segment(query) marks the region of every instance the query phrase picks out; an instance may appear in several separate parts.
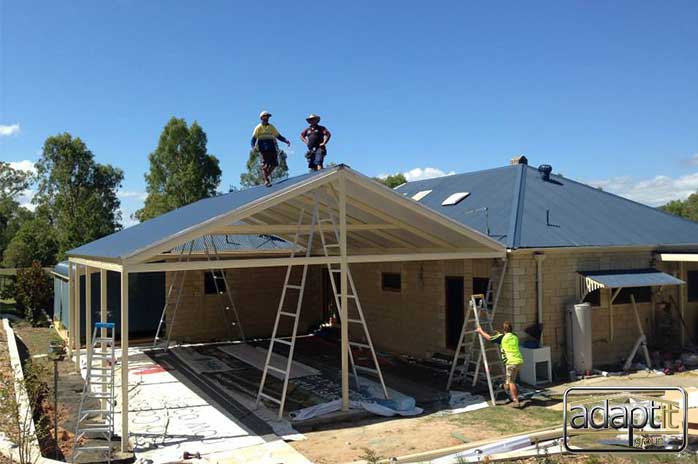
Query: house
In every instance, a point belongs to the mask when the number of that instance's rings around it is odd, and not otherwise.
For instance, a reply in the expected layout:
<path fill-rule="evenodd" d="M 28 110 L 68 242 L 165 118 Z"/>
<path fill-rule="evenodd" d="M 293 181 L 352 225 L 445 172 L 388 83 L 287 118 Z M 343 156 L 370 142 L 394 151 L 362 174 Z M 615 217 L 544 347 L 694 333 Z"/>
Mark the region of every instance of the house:
<path fill-rule="evenodd" d="M 522 157 L 510 165 L 494 169 L 409 183 L 392 190 L 343 165 L 287 179 L 269 187 L 257 187 L 202 200 L 69 251 L 69 275 L 120 273 L 122 346 L 129 347 L 130 275 L 165 272 L 167 337 L 175 341 L 207 341 L 251 337 L 269 337 L 281 315 L 288 322 L 279 324 L 278 335 L 306 332 L 339 313 L 351 323 L 351 301 L 359 299 L 373 343 L 378 349 L 424 357 L 451 350 L 457 340 L 468 295 L 494 288 L 499 319 L 510 319 L 521 336 L 532 328 L 542 329 L 542 343 L 551 347 L 553 364 L 566 365 L 566 309 L 584 299 L 592 303 L 594 363 L 613 363 L 625 357 L 637 339 L 637 321 L 628 301 L 633 294 L 651 343 L 660 335 L 655 311 L 664 302 L 673 302 L 687 324 L 669 327 L 682 343 L 695 338 L 698 264 L 698 225 L 552 173 L 550 166 L 530 167 Z M 271 251 L 256 249 L 218 250 L 209 244 L 189 252 L 209 237 L 276 236 L 292 245 Z M 346 323 L 341 330 L 342 407 L 349 408 L 349 347 L 354 330 Z M 70 291 L 71 333 L 76 333 L 83 316 L 81 298 L 89 298 L 88 307 L 100 306 L 90 292 Z M 357 291 L 333 293 L 334 285 L 353 282 Z M 71 287 L 93 285 L 91 280 L 70 279 Z M 214 286 L 224 275 L 229 283 L 224 292 Z M 78 337 L 72 337 L 71 349 L 81 346 Z M 123 358 L 122 376 L 128 369 L 128 357 Z M 123 387 L 121 400 L 127 409 L 127 393 Z"/>

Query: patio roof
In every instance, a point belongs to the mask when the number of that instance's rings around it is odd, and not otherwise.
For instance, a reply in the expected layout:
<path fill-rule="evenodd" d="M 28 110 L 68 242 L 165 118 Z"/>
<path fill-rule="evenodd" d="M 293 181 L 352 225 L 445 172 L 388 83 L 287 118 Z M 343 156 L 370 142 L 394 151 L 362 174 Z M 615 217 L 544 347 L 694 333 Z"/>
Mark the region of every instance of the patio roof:
<path fill-rule="evenodd" d="M 344 191 L 348 262 L 368 262 L 501 257 L 505 256 L 505 246 L 496 240 L 418 203 L 343 165 L 333 168 L 284 180 L 269 188 L 261 186 L 202 200 L 69 251 L 68 255 L 72 261 L 98 267 L 102 263 L 114 268 L 129 267 L 129 272 L 141 272 L 170 269 L 194 269 L 204 264 L 192 262 L 183 267 L 161 261 L 176 254 L 186 244 L 206 236 L 239 236 L 259 234 L 278 237 L 292 242 L 297 229 L 301 231 L 299 246 L 307 248 L 312 212 L 317 207 L 322 215 L 335 217 L 337 229 L 340 221 L 340 189 Z M 230 256 L 226 261 L 237 260 L 238 264 L 224 263 L 219 267 L 251 267 L 289 264 L 275 261 L 284 258 L 262 258 L 243 264 L 244 258 Z M 328 262 L 316 236 L 306 262 L 320 264 Z M 332 233 L 332 224 L 325 223 L 314 227 L 316 234 L 322 226 L 325 234 Z"/>

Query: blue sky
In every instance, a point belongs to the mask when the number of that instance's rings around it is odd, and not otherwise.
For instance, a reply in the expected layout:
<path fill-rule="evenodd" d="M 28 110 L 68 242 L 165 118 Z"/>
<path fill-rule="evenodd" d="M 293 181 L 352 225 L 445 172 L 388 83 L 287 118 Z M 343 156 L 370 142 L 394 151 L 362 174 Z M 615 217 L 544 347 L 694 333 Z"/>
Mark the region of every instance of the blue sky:
<path fill-rule="evenodd" d="M 92 1 L 46 2 L 0 0 L 0 159 L 26 166 L 37 159 L 45 137 L 65 131 L 82 138 L 100 161 L 123 168 L 126 176 L 122 193 L 125 221 L 142 200 L 147 159 L 165 122 L 173 115 L 201 123 L 209 138 L 209 151 L 220 159 L 223 173 L 222 189 L 237 183 L 247 157 L 250 133 L 262 108 L 274 112 L 273 123 L 294 142 L 290 165 L 292 175 L 306 169 L 298 136 L 308 112 L 319 113 L 333 134 L 328 160 L 345 163 L 369 175 L 410 171 L 411 177 L 497 167 L 523 152 L 533 164 L 548 163 L 564 175 L 596 184 L 651 205 L 698 190 L 698 3 L 694 1 L 654 2 L 455 2 L 360 1 L 290 2 Z"/>

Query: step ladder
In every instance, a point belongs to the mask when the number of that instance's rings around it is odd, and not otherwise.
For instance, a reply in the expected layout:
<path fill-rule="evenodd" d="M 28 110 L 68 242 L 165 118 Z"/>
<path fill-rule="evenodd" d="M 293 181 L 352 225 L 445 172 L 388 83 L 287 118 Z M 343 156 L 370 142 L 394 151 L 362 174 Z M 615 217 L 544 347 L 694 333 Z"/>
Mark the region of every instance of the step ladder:
<path fill-rule="evenodd" d="M 81 454 L 89 453 L 103 456 L 107 462 L 111 462 L 111 444 L 114 431 L 114 408 L 115 404 L 114 389 L 114 373 L 116 361 L 114 350 L 115 336 L 115 323 L 96 323 L 94 328 L 91 345 L 87 349 L 85 382 L 81 396 L 71 460 L 74 464 Z M 81 444 L 82 439 L 105 440 L 105 445 L 91 443 Z M 99 400 L 99 406 L 95 409 L 93 405 L 86 406 L 86 400 Z"/>
<path fill-rule="evenodd" d="M 350 269 L 348 267 L 347 272 L 348 291 L 347 298 L 348 305 L 347 310 L 347 323 L 349 327 L 348 356 L 357 387 L 357 391 L 361 391 L 359 372 L 375 375 L 380 381 L 385 399 L 390 398 L 388 393 L 368 328 L 365 319 L 362 307 Z M 324 213 L 325 217 L 319 217 L 318 226 L 324 257 L 334 256 L 329 251 L 335 249 L 338 255 L 340 238 L 336 220 L 331 209 Z M 341 274 L 341 265 L 328 263 L 327 268 L 336 306 L 339 310 L 340 322 L 343 311 L 341 309 L 341 290 L 334 277 Z M 352 348 L 365 349 L 370 351 L 373 368 L 355 364 Z M 361 333 L 359 339 L 353 338 L 351 328 L 360 326 Z M 329 243 L 325 236 L 324 225 L 329 227 Z M 316 203 L 319 204 L 319 198 L 316 193 Z"/>
<path fill-rule="evenodd" d="M 227 302 L 222 308 L 223 323 L 229 332 L 230 339 L 234 338 L 233 326 L 237 327 L 240 340 L 245 341 L 245 335 L 227 278 L 225 270 L 217 269 L 217 264 L 221 261 L 213 235 L 202 236 L 203 251 L 208 263 L 213 265 L 205 272 L 210 272 L 213 281 L 216 294 L 221 295 L 226 294 Z M 169 286 L 161 316 L 152 345 L 154 349 L 160 348 L 168 351 L 170 345 L 178 308 L 179 308 L 188 271 L 173 272 L 172 281 Z M 179 247 L 178 263 L 190 262 L 195 242 L 191 241 Z M 167 310 L 174 300 L 171 322 L 167 324 Z M 166 330 L 166 336 L 163 342 L 162 331 Z"/>
<path fill-rule="evenodd" d="M 476 294 L 471 296 L 449 375 L 447 386 L 448 391 L 454 381 L 465 381 L 472 380 L 472 386 L 482 383 L 487 384 L 492 405 L 496 405 L 495 400 L 495 391 L 493 382 L 504 382 L 506 371 L 501 358 L 499 346 L 495 344 L 486 344 L 484 338 L 475 330 L 479 325 L 487 332 L 491 334 L 495 332 L 493 324 L 493 315 L 487 304 L 487 295 Z M 481 363 L 485 369 L 480 369 Z"/>
<path fill-rule="evenodd" d="M 296 340 L 308 269 L 308 264 L 289 264 L 286 271 L 283 288 L 267 353 L 255 405 L 257 408 L 263 399 L 278 404 L 278 415 L 280 420 L 283 415 Z M 302 235 L 308 235 L 305 257 L 310 257 L 317 218 L 317 205 L 311 213 L 311 223 L 309 232 L 303 231 L 303 222 L 306 209 L 301 209 L 295 232 L 290 258 L 293 259 L 299 249 L 299 240 Z M 270 371 L 283 375 L 283 384 L 280 398 L 265 391 L 266 381 Z M 290 347 L 285 367 L 272 364 L 272 356 L 276 343 Z M 282 319 L 292 321 L 292 330 L 290 339 L 278 336 L 279 324 Z M 300 282 L 291 282 L 293 270 L 299 267 L 301 268 Z M 295 299 L 294 311 L 284 310 L 288 298 L 291 302 Z"/>

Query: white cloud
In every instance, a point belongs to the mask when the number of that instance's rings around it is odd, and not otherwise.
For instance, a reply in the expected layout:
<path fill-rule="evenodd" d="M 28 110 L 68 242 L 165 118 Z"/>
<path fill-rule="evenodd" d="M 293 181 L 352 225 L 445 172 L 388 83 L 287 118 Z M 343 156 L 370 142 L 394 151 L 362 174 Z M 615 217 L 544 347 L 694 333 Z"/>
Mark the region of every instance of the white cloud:
<path fill-rule="evenodd" d="M 682 160 L 682 164 L 690 166 L 698 166 L 698 153 L 695 153 L 690 157 L 686 159 Z"/>
<path fill-rule="evenodd" d="M 147 196 L 147 192 L 137 191 L 131 191 L 126 190 L 122 191 L 118 191 L 118 197 L 123 198 L 131 198 L 143 201 L 145 200 Z"/>
<path fill-rule="evenodd" d="M 408 171 L 402 173 L 405 177 L 408 182 L 429 179 L 433 178 L 446 176 L 455 174 L 455 171 L 444 172 L 443 170 L 437 168 L 429 167 L 423 168 L 415 168 Z M 388 177 L 388 174 L 382 174 L 376 177 L 380 178 L 384 178 Z"/>
<path fill-rule="evenodd" d="M 600 187 L 604 190 L 651 206 L 660 206 L 672 200 L 683 199 L 687 198 L 689 195 L 698 191 L 698 172 L 674 178 L 666 176 L 658 176 L 647 179 L 638 179 L 628 176 L 616 177 L 603 180 L 590 181 L 589 184 L 595 187 Z"/>
<path fill-rule="evenodd" d="M 23 160 L 19 161 L 12 161 L 8 163 L 12 169 L 31 172 L 32 174 L 36 174 L 37 170 L 34 162 L 27 160 Z"/>
<path fill-rule="evenodd" d="M 8 125 L 0 125 L 0 136 L 9 136 L 17 134 L 20 132 L 20 126 L 19 122 L 14 124 Z"/>
<path fill-rule="evenodd" d="M 17 196 L 16 201 L 23 207 L 33 212 L 36 208 L 36 205 L 31 203 L 33 198 L 36 194 L 36 190 L 27 189 L 23 192 Z"/>

